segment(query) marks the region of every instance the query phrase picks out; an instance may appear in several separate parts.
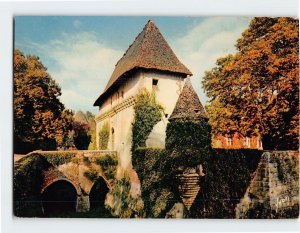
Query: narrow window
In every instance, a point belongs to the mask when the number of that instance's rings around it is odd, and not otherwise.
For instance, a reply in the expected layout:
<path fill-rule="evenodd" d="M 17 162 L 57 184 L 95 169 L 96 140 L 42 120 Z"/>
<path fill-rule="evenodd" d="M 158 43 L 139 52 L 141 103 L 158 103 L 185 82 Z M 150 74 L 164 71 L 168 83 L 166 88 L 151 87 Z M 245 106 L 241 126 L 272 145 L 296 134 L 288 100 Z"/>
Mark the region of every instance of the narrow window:
<path fill-rule="evenodd" d="M 122 89 L 121 94 L 121 98 L 125 97 L 124 96 L 124 93 Z"/>
<path fill-rule="evenodd" d="M 152 87 L 153 91 L 157 91 L 158 87 L 158 79 L 152 79 Z"/>
<path fill-rule="evenodd" d="M 232 138 L 231 137 L 227 137 L 227 146 L 232 146 Z"/>
<path fill-rule="evenodd" d="M 245 143 L 247 147 L 250 147 L 250 138 L 248 137 L 246 137 L 245 141 L 246 139 L 246 143 Z"/>

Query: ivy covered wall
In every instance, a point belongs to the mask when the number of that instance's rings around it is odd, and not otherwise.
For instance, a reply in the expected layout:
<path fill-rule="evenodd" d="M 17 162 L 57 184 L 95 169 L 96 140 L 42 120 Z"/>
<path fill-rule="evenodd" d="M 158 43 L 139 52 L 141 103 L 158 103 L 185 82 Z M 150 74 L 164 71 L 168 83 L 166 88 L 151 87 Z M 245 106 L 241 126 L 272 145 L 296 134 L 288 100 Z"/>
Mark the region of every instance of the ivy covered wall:
<path fill-rule="evenodd" d="M 145 147 L 146 140 L 153 128 L 155 124 L 157 124 L 161 119 L 161 113 L 163 109 L 161 105 L 156 102 L 155 95 L 144 89 L 136 97 L 136 102 L 134 108 L 134 120 L 132 124 L 132 152 L 133 152 L 140 147 Z"/>
<path fill-rule="evenodd" d="M 105 122 L 99 132 L 99 148 L 100 150 L 104 150 L 108 148 L 109 137 L 110 133 L 110 126 L 108 122 Z"/>

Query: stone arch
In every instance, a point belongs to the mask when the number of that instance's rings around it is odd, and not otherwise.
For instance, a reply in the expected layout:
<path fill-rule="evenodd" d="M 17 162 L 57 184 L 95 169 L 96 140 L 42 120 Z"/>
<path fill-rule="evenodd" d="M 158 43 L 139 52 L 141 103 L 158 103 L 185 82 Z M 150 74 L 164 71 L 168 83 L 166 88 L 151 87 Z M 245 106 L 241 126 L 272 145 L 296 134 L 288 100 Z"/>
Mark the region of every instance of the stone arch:
<path fill-rule="evenodd" d="M 73 184 L 73 183 L 66 179 L 55 179 L 43 188 L 41 192 L 42 206 L 44 215 L 49 216 L 58 216 L 61 214 L 72 212 L 76 212 L 76 208 L 78 192 Z"/>
<path fill-rule="evenodd" d="M 99 176 L 94 182 L 89 192 L 89 195 L 90 209 L 103 208 L 105 202 L 106 196 L 110 189 L 110 185 L 109 184 L 105 178 L 101 176 Z"/>
<path fill-rule="evenodd" d="M 79 186 L 74 182 L 69 179 L 61 172 L 56 168 L 54 167 L 50 167 L 48 170 L 44 171 L 43 170 L 43 174 L 44 180 L 43 178 L 43 183 L 41 186 L 40 191 L 41 195 L 47 187 L 60 180 L 68 182 L 72 184 L 76 190 L 77 194 L 77 195 L 81 195 L 81 190 Z"/>
<path fill-rule="evenodd" d="M 42 195 L 44 191 L 50 186 L 56 182 L 61 181 L 65 181 L 69 183 L 73 186 L 76 191 L 77 196 L 78 195 L 81 195 L 80 187 L 79 187 L 73 183 L 73 182 L 66 178 L 54 178 L 56 179 L 51 179 L 51 181 L 50 181 L 46 184 L 43 185 L 40 192 Z"/>

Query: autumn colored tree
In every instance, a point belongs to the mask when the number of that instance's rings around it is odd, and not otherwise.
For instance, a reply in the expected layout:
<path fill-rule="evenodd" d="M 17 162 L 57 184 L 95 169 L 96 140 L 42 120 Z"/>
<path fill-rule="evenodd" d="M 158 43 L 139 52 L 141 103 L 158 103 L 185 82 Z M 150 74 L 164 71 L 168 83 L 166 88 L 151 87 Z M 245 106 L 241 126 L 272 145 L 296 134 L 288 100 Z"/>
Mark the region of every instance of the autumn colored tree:
<path fill-rule="evenodd" d="M 73 116 L 71 111 L 65 110 L 64 105 L 60 102 L 59 97 L 61 94 L 61 90 L 57 83 L 52 79 L 47 70 L 38 57 L 34 56 L 25 56 L 20 50 L 14 50 L 14 73 L 13 75 L 14 83 L 14 147 L 15 153 L 25 153 L 37 149 L 52 150 L 64 143 L 66 139 L 68 131 L 72 129 Z"/>
<path fill-rule="evenodd" d="M 218 134 L 231 134 L 238 132 L 245 136 L 258 135 L 262 137 L 263 145 L 264 149 L 298 149 L 299 143 L 298 131 L 299 125 L 299 20 L 285 17 L 277 18 L 261 17 L 263 18 L 255 18 L 251 21 L 248 29 L 243 32 L 242 36 L 236 43 L 237 53 L 217 60 L 216 65 L 212 70 L 206 72 L 202 84 L 210 99 L 208 110 L 212 127 L 213 133 Z"/>

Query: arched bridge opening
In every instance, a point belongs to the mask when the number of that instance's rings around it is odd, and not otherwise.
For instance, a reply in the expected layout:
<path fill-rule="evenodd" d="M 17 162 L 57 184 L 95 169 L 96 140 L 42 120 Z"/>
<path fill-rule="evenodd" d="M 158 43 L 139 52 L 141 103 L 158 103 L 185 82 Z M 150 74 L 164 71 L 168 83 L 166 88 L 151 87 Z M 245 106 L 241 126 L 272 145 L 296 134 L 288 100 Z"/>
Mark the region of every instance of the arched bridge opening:
<path fill-rule="evenodd" d="M 66 180 L 57 180 L 45 188 L 42 193 L 42 201 L 43 211 L 45 216 L 60 216 L 67 213 L 76 212 L 77 192 L 73 184 L 70 182 Z"/>
<path fill-rule="evenodd" d="M 99 210 L 104 209 L 105 201 L 106 196 L 109 190 L 108 186 L 106 182 L 102 177 L 98 177 L 98 178 L 94 183 L 90 191 L 89 196 L 90 206 L 90 210 Z"/>

